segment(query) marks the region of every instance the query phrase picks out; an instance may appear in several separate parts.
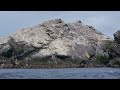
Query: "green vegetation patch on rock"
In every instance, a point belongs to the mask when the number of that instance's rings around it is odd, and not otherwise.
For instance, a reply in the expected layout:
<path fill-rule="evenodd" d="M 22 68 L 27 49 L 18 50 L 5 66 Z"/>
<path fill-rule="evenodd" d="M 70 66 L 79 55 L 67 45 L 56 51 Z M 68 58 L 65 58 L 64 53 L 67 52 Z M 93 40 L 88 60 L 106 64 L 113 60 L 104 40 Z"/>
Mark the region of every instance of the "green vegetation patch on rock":
<path fill-rule="evenodd" d="M 105 64 L 109 63 L 109 57 L 108 57 L 104 55 L 96 55 L 96 60 L 94 61 L 98 64 L 102 64 L 107 65 Z"/>

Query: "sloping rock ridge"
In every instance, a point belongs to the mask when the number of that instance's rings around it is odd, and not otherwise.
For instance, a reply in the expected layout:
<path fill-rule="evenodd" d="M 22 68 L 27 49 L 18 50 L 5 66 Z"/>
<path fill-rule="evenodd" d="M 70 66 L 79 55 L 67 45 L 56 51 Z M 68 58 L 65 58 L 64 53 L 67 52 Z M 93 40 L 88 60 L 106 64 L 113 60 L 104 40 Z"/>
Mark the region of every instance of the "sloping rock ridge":
<path fill-rule="evenodd" d="M 109 37 L 98 31 L 93 27 L 92 26 L 84 25 L 81 21 L 77 21 L 73 23 L 65 23 L 63 20 L 59 19 L 54 19 L 56 20 L 51 20 L 43 22 L 43 23 L 33 27 L 29 28 L 24 28 L 19 30 L 15 33 L 12 35 L 8 37 L 1 37 L 0 40 L 0 64 L 1 68 L 5 67 L 5 68 L 9 67 L 28 68 L 26 67 L 32 68 L 36 68 L 36 67 L 40 68 L 44 68 L 49 67 L 47 68 L 54 67 L 81 67 L 85 60 L 86 65 L 89 64 L 90 66 L 90 62 L 96 60 L 96 56 L 99 55 L 109 57 L 109 55 L 108 51 L 103 49 L 104 43 L 102 42 L 107 41 L 113 41 Z"/>

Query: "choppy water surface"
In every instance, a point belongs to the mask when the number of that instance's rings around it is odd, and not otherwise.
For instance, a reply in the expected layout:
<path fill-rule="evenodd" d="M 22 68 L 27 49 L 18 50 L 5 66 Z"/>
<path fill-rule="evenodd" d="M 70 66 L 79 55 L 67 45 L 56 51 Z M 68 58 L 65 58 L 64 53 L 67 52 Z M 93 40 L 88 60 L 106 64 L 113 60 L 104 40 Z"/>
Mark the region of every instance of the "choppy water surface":
<path fill-rule="evenodd" d="M 120 79 L 120 68 L 65 68 L 63 69 L 0 69 L 0 79 Z"/>

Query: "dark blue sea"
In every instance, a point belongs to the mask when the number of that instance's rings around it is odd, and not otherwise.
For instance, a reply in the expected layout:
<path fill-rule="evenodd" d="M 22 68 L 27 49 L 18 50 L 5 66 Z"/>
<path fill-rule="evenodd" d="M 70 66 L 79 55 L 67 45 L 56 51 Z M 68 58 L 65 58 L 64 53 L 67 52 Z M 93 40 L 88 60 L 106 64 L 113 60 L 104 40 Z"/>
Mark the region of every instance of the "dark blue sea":
<path fill-rule="evenodd" d="M 63 68 L 61 69 L 0 69 L 0 79 L 120 79 L 120 68 Z"/>

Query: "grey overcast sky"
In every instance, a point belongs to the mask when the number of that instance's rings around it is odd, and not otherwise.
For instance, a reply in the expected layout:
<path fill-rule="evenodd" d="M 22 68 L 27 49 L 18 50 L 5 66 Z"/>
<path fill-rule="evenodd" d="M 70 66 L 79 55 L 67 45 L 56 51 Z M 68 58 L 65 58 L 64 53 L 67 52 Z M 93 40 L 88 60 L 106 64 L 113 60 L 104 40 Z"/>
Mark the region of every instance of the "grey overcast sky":
<path fill-rule="evenodd" d="M 120 11 L 0 11 L 0 36 L 7 36 L 11 34 L 16 32 L 18 29 L 30 27 L 37 25 L 43 22 L 44 21 L 55 19 L 61 18 L 62 19 L 67 23 L 70 22 L 74 22 L 80 20 L 86 25 L 90 25 L 97 29 L 97 30 L 102 32 L 112 38 L 113 38 L 113 33 L 120 29 Z"/>

